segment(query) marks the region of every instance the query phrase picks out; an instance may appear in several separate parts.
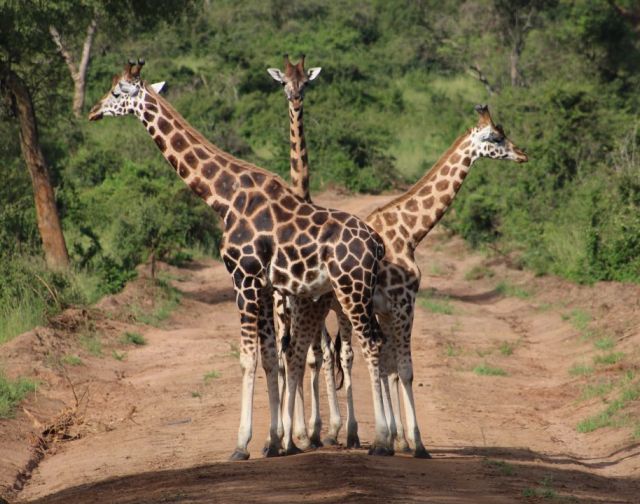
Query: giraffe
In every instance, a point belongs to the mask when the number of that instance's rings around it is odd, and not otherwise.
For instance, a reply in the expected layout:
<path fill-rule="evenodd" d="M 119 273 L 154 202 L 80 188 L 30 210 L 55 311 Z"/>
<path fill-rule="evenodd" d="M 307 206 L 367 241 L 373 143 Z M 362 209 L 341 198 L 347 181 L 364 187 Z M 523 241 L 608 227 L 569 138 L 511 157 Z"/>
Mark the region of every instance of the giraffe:
<path fill-rule="evenodd" d="M 114 76 L 110 89 L 89 112 L 89 120 L 95 121 L 107 116 L 135 115 L 152 137 L 162 154 L 183 181 L 219 215 L 224 225 L 220 251 L 225 267 L 231 275 L 241 322 L 240 361 L 243 375 L 240 423 L 236 447 L 231 460 L 245 460 L 250 457 L 247 447 L 252 435 L 252 412 L 258 344 L 267 381 L 271 417 L 267 456 L 280 454 L 281 445 L 277 430 L 279 405 L 277 357 L 273 316 L 273 288 L 285 295 L 309 299 L 333 292 L 350 321 L 363 349 L 370 373 L 376 428 L 373 453 L 383 455 L 389 453 L 389 430 L 385 416 L 380 379 L 379 358 L 382 336 L 373 313 L 373 292 L 380 261 L 384 255 L 384 247 L 379 236 L 359 219 L 347 213 L 328 209 L 306 202 L 294 194 L 282 179 L 263 169 L 234 157 L 215 146 L 189 124 L 159 93 L 163 83 L 148 86 L 140 77 L 143 59 L 136 64 L 130 61 L 121 74 Z M 285 424 L 285 451 L 295 447 L 287 433 Z"/>
<path fill-rule="evenodd" d="M 383 237 L 386 253 L 381 265 L 374 296 L 375 311 L 383 332 L 387 339 L 383 349 L 382 375 L 384 384 L 389 390 L 383 397 L 391 397 L 391 404 L 384 406 L 393 410 L 391 418 L 397 418 L 396 431 L 391 433 L 396 439 L 396 448 L 403 451 L 409 451 L 400 416 L 398 381 L 402 388 L 408 436 L 415 457 L 424 458 L 430 457 L 423 445 L 417 423 L 412 389 L 413 369 L 411 354 L 411 334 L 416 296 L 419 288 L 421 273 L 414 259 L 415 249 L 442 217 L 456 196 L 475 161 L 482 157 L 507 160 L 523 163 L 528 161 L 528 156 L 507 138 L 502 127 L 494 124 L 487 105 L 479 105 L 474 108 L 479 114 L 478 124 L 460 136 L 423 177 L 407 191 L 387 204 L 374 211 L 364 220 Z M 350 380 L 352 357 L 349 322 L 345 316 L 339 313 L 339 337 L 343 340 L 340 357 L 345 373 L 345 383 Z M 347 423 L 348 438 L 357 435 L 357 424 L 354 435 L 352 424 Z M 353 402 L 350 395 L 348 401 Z"/>
<path fill-rule="evenodd" d="M 305 54 L 300 55 L 300 60 L 294 65 L 289 59 L 289 54 L 284 54 L 284 71 L 277 68 L 268 68 L 267 72 L 277 82 L 281 84 L 289 105 L 289 129 L 291 188 L 295 193 L 306 201 L 311 202 L 311 196 L 309 192 L 309 161 L 304 130 L 303 118 L 304 114 L 303 105 L 305 90 L 309 83 L 318 77 L 323 68 L 315 67 L 305 71 L 304 66 Z M 324 441 L 320 441 L 320 432 L 322 425 L 319 407 L 312 408 L 309 424 L 310 437 L 304 422 L 304 410 L 301 382 L 296 392 L 294 432 L 299 447 L 318 447 L 324 444 L 337 444 L 338 433 L 342 424 L 336 391 L 331 343 L 328 333 L 324 328 L 313 336 L 311 347 L 308 352 L 307 362 L 312 369 L 311 377 L 311 389 L 315 399 L 311 405 L 319 406 L 318 370 L 324 365 L 329 405 L 330 424 L 329 432 Z M 285 347 L 289 345 L 290 311 L 285 302 L 276 291 L 274 295 L 274 305 L 278 330 L 277 341 L 283 343 Z M 323 312 L 330 298 L 326 297 L 318 300 L 316 311 Z"/>

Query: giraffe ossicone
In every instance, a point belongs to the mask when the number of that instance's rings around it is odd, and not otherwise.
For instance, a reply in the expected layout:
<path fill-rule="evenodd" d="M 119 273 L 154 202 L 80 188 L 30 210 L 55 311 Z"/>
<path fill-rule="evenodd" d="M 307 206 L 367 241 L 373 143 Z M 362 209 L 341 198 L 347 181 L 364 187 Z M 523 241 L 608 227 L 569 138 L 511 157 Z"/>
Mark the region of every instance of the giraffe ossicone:
<path fill-rule="evenodd" d="M 223 224 L 221 257 L 232 278 L 241 321 L 240 361 L 243 373 L 241 414 L 237 445 L 231 459 L 245 459 L 250 456 L 247 447 L 252 435 L 252 412 L 258 346 L 267 378 L 271 417 L 268 454 L 275 455 L 281 450 L 278 432 L 279 407 L 278 368 L 273 319 L 273 288 L 284 294 L 309 300 L 333 291 L 362 345 L 371 380 L 376 436 L 372 444 L 376 452 L 382 454 L 390 452 L 388 424 L 385 418 L 379 367 L 380 333 L 373 311 L 373 293 L 380 262 L 385 253 L 381 237 L 361 220 L 345 212 L 327 209 L 307 202 L 293 193 L 282 179 L 263 169 L 234 157 L 214 145 L 195 129 L 156 91 L 139 78 L 143 62 L 125 65 L 124 73 L 114 78 L 110 90 L 90 111 L 89 120 L 98 120 L 106 116 L 135 115 L 147 130 L 162 154 L 183 181 L 221 217 Z M 293 449 L 293 442 L 285 437 L 285 449 Z"/>

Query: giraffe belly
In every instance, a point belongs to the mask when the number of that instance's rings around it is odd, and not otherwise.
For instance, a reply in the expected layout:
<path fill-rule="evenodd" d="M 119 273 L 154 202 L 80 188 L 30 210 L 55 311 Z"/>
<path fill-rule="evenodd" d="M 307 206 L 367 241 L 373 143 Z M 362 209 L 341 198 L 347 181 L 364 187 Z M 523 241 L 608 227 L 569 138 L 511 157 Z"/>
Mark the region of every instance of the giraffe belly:
<path fill-rule="evenodd" d="M 284 294 L 316 298 L 333 290 L 327 273 L 323 267 L 308 269 L 303 273 L 302 278 L 295 278 L 289 271 L 278 268 L 272 264 L 269 270 L 269 279 L 273 287 Z"/>

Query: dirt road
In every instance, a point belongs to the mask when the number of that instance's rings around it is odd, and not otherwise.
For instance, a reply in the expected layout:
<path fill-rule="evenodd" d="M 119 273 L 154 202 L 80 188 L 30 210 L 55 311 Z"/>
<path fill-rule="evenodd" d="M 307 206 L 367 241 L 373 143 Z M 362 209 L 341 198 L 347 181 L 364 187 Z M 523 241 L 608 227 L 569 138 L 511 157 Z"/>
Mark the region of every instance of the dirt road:
<path fill-rule="evenodd" d="M 240 410 L 240 370 L 236 354 L 239 326 L 228 275 L 221 264 L 204 258 L 182 268 L 165 267 L 162 274 L 181 294 L 180 304 L 165 321 L 159 321 L 161 307 L 140 280 L 88 313 L 73 312 L 54 321 L 54 328 L 31 331 L 0 348 L 0 360 L 9 374 L 37 376 L 41 384 L 37 394 L 25 402 L 13 419 L 0 422 L 0 490 L 10 502 L 74 503 L 239 502 L 412 502 L 449 503 L 571 502 L 640 503 L 640 382 L 640 287 L 609 283 L 586 288 L 552 278 L 536 278 L 509 265 L 510 261 L 469 251 L 461 240 L 438 230 L 420 246 L 417 257 L 423 272 L 422 291 L 414 323 L 413 346 L 417 411 L 424 440 L 435 459 L 417 460 L 401 455 L 390 458 L 368 457 L 366 451 L 330 447 L 292 457 L 263 460 L 260 453 L 268 428 L 268 406 L 264 374 L 258 369 L 250 462 L 226 462 L 234 447 Z M 354 386 L 361 441 L 372 440 L 373 420 L 367 372 L 357 349 Z M 317 199 L 323 204 L 365 214 L 390 196 L 346 198 L 332 193 Z M 157 315 L 145 326 L 122 314 L 146 308 Z M 126 333 L 141 333 L 146 345 L 124 344 L 121 337 Z M 577 424 L 589 427 L 597 414 L 606 427 L 578 433 Z"/>

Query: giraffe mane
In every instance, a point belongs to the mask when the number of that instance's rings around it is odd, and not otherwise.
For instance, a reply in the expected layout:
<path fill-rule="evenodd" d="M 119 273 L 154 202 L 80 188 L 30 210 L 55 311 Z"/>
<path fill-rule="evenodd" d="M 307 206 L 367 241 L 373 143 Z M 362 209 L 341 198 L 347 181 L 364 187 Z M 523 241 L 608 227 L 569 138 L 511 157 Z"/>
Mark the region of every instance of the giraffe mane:
<path fill-rule="evenodd" d="M 379 207 L 370 213 L 369 216 L 379 213 L 406 201 L 416 194 L 426 181 L 428 181 L 446 162 L 452 154 L 456 151 L 458 147 L 470 133 L 472 129 L 467 129 L 463 134 L 459 136 L 451 146 L 440 157 L 432 166 L 427 173 L 416 182 L 411 188 L 401 195 L 384 205 Z"/>
<path fill-rule="evenodd" d="M 173 107 L 169 101 L 165 99 L 150 86 L 145 81 L 142 84 L 146 92 L 160 103 L 164 109 L 173 117 L 174 121 L 179 122 L 183 129 L 193 138 L 199 142 L 210 153 L 224 158 L 237 165 L 260 173 L 271 179 L 275 180 L 282 185 L 285 189 L 289 190 L 288 186 L 282 178 L 272 172 L 248 162 L 237 158 L 221 149 L 215 145 L 196 129 Z"/>

